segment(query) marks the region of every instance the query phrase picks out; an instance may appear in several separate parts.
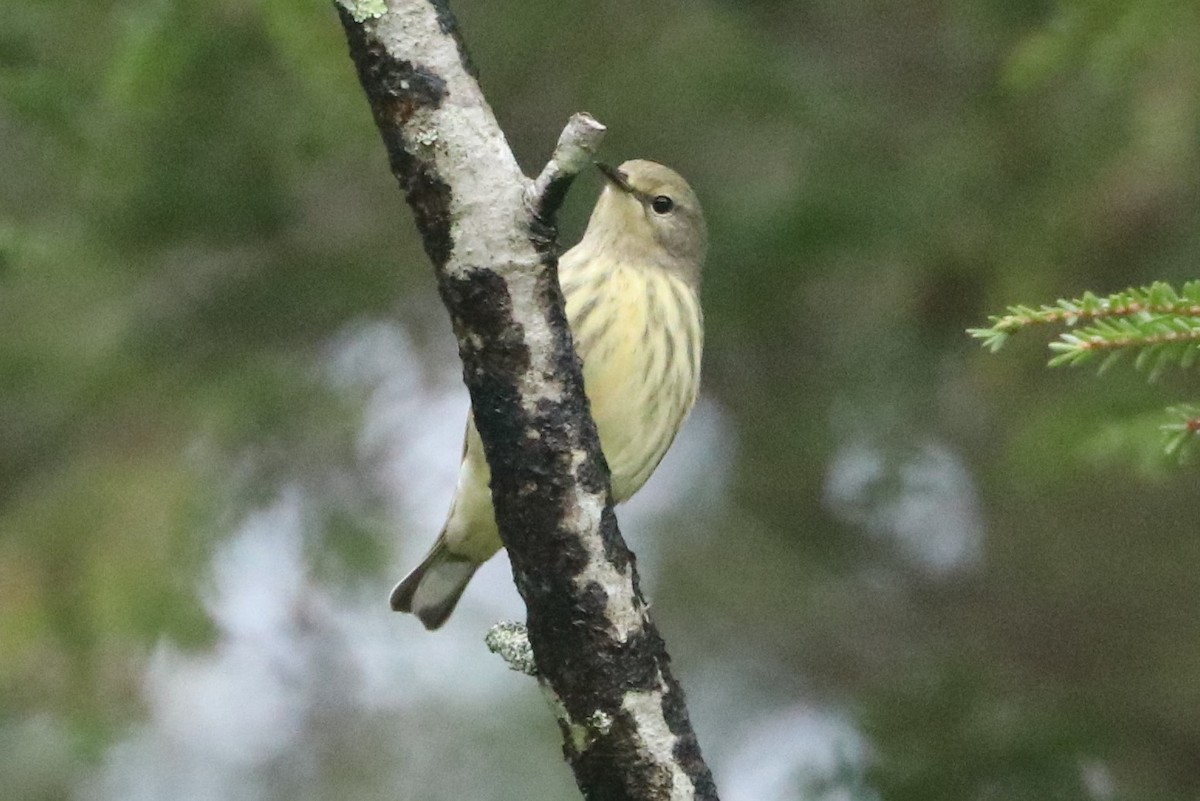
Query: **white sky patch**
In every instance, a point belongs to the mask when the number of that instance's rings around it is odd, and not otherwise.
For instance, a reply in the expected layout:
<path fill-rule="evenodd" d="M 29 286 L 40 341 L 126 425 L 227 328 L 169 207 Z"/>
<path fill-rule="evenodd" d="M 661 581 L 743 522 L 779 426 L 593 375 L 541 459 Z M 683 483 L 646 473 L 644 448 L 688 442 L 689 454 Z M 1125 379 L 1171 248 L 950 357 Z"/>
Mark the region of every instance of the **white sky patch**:
<path fill-rule="evenodd" d="M 214 647 L 208 652 L 186 653 L 165 642 L 157 648 L 146 669 L 143 692 L 149 719 L 130 737 L 110 750 L 98 778 L 83 789 L 82 798 L 133 801 L 174 798 L 202 801 L 258 797 L 256 771 L 295 746 L 312 689 L 307 637 L 300 625 L 306 575 L 302 554 L 302 502 L 299 492 L 288 492 L 271 508 L 248 516 L 235 536 L 216 555 L 206 605 L 220 633 Z"/>
<path fill-rule="evenodd" d="M 825 506 L 842 520 L 861 527 L 874 536 L 892 540 L 910 562 L 933 576 L 944 576 L 977 567 L 984 555 L 985 530 L 977 487 L 962 459 L 949 447 L 932 439 L 898 451 L 889 451 L 864 437 L 845 442 L 836 452 L 828 468 L 824 490 Z"/>
<path fill-rule="evenodd" d="M 1078 764 L 1081 782 L 1089 797 L 1098 801 L 1109 801 L 1117 796 L 1117 786 L 1111 771 L 1105 763 L 1097 759 L 1081 757 Z"/>
<path fill-rule="evenodd" d="M 310 576 L 304 555 L 306 507 L 310 501 L 298 490 L 286 490 L 274 505 L 249 515 L 215 556 L 205 602 L 219 633 L 211 648 L 192 653 L 161 642 L 147 665 L 142 687 L 147 719 L 106 754 L 101 768 L 81 785 L 77 796 L 85 801 L 217 801 L 277 798 L 279 775 L 315 770 L 321 751 L 319 734 L 326 718 L 396 729 L 401 753 L 415 773 L 432 782 L 438 768 L 429 751 L 453 750 L 457 732 L 478 714 L 513 715 L 522 685 L 481 643 L 485 622 L 475 619 L 455 636 L 450 629 L 435 636 L 426 634 L 415 619 L 390 612 L 384 595 L 323 587 Z M 403 740 L 408 726 L 421 743 Z M 458 718 L 462 726 L 445 724 Z"/>
<path fill-rule="evenodd" d="M 746 722 L 736 740 L 741 745 L 720 764 L 721 796 L 726 801 L 878 801 L 880 795 L 866 784 L 865 775 L 870 756 L 867 742 L 848 716 L 838 711 L 801 704 L 763 714 Z"/>

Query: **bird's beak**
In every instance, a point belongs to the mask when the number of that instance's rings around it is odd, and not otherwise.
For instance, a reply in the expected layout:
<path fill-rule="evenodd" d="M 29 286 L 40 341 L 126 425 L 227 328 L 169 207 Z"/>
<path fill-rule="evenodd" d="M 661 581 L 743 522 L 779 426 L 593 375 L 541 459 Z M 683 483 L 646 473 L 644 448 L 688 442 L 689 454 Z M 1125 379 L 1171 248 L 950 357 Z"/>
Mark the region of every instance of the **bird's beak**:
<path fill-rule="evenodd" d="M 617 169 L 604 163 L 596 162 L 596 167 L 611 184 L 626 193 L 633 194 L 637 194 L 633 188 L 628 182 L 627 177 L 624 173 Z"/>

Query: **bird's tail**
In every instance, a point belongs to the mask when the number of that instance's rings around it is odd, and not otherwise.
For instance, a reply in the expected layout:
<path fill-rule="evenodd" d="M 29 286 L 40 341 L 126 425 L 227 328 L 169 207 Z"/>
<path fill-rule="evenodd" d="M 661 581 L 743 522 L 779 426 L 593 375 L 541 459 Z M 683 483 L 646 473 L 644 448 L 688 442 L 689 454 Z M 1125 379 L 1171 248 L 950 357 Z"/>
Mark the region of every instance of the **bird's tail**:
<path fill-rule="evenodd" d="M 479 564 L 471 559 L 454 554 L 448 549 L 444 531 L 423 561 L 392 590 L 390 601 L 393 610 L 415 614 L 427 629 L 432 630 L 439 628 L 451 614 Z"/>

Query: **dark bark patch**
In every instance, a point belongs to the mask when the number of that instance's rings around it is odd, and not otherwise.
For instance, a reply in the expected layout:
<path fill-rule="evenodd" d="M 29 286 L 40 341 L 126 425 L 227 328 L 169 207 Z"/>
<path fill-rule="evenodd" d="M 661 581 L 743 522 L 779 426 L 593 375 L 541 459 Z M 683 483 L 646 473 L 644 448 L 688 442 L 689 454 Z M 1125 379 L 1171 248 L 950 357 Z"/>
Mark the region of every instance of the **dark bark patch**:
<path fill-rule="evenodd" d="M 431 69 L 406 60 L 394 58 L 375 35 L 371 23 L 357 23 L 340 4 L 335 4 L 347 36 L 350 53 L 365 91 L 387 152 L 391 169 L 400 184 L 413 211 L 427 252 L 437 268 L 446 264 L 453 249 L 450 227 L 451 188 L 437 173 L 432 163 L 420 157 L 410 141 L 405 127 L 417 110 L 424 108 L 438 109 L 448 94 L 445 80 Z"/>
<path fill-rule="evenodd" d="M 669 667 L 665 667 L 663 672 L 668 687 L 663 700 L 664 717 L 669 728 L 677 737 L 673 755 L 676 761 L 691 780 L 696 789 L 696 799 L 717 799 L 717 790 L 710 771 L 702 757 L 698 741 L 689 721 L 683 689 L 670 672 Z"/>
<path fill-rule="evenodd" d="M 628 572 L 635 561 L 634 554 L 628 549 L 620 535 L 616 515 L 610 502 L 603 510 L 601 520 L 601 535 L 604 548 L 605 558 L 609 561 L 619 570 L 623 572 Z M 634 592 L 641 598 L 636 573 L 634 579 Z M 605 475 L 595 480 L 603 480 L 608 477 Z"/>
<path fill-rule="evenodd" d="M 374 26 L 370 22 L 358 23 L 341 4 L 335 4 L 347 35 L 350 53 L 358 71 L 361 82 L 379 122 L 381 116 L 394 125 L 406 124 L 418 108 L 424 107 L 437 108 L 448 94 L 445 80 L 431 69 L 394 57 L 375 34 Z"/>
<path fill-rule="evenodd" d="M 453 241 L 450 221 L 451 187 L 426 165 L 422 164 L 406 175 L 397 175 L 405 191 L 405 197 L 414 213 L 427 255 L 436 266 L 441 267 L 447 263 L 453 251 Z"/>
<path fill-rule="evenodd" d="M 576 177 L 574 173 L 558 175 L 548 184 L 540 197 L 533 204 L 531 224 L 531 241 L 538 253 L 549 254 L 555 250 L 557 243 L 557 214 L 563 203 L 568 192 Z"/>

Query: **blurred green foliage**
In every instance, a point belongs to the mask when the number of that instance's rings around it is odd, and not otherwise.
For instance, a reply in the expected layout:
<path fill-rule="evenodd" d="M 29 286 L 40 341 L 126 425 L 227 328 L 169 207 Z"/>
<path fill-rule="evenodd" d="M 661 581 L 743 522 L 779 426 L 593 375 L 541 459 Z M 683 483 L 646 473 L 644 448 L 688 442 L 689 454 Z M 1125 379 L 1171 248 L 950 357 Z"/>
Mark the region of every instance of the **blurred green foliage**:
<path fill-rule="evenodd" d="M 731 505 L 699 539 L 674 541 L 655 603 L 687 685 L 687 660 L 717 640 L 810 679 L 806 690 L 849 703 L 870 738 L 877 762 L 872 783 L 885 799 L 1194 798 L 1200 785 L 1200 633 L 1194 622 L 1200 579 L 1195 472 L 1138 469 L 1099 442 L 1112 421 L 1196 395 L 1191 385 L 1044 373 L 1037 342 L 988 359 L 962 331 L 1010 303 L 1194 278 L 1200 253 L 1200 5 L 1168 0 L 1032 0 L 1003 4 L 963 0 L 661 3 L 455 3 L 485 90 L 527 171 L 535 171 L 569 114 L 585 108 L 610 126 L 609 154 L 663 160 L 688 175 L 705 201 L 714 244 L 706 277 L 707 391 L 729 415 L 738 439 Z M 64 767 L 25 788 L 30 798 L 61 798 L 63 784 L 139 715 L 138 667 L 159 638 L 196 646 L 211 635 L 197 586 L 209 555 L 239 509 L 291 482 L 326 489 L 325 519 L 312 546 L 316 563 L 353 574 L 377 571 L 392 537 L 369 490 L 347 493 L 327 487 L 354 472 L 359 399 L 332 390 L 316 366 L 329 340 L 353 320 L 398 316 L 419 341 L 450 336 L 433 308 L 433 282 L 347 58 L 337 17 L 327 3 L 132 0 L 12 5 L 0 36 L 0 722 L 46 711 L 70 723 L 71 739 L 42 753 Z M 821 505 L 829 462 L 841 443 L 857 437 L 901 448 L 933 438 L 961 452 L 979 487 L 988 535 L 982 567 L 963 576 L 933 581 Z M 564 228 L 577 233 L 590 206 L 589 187 L 574 191 Z M 1116 795 L 1097 795 L 1083 768 L 1097 761 L 1109 772 Z M 882 569 L 902 587 L 869 578 Z"/>

